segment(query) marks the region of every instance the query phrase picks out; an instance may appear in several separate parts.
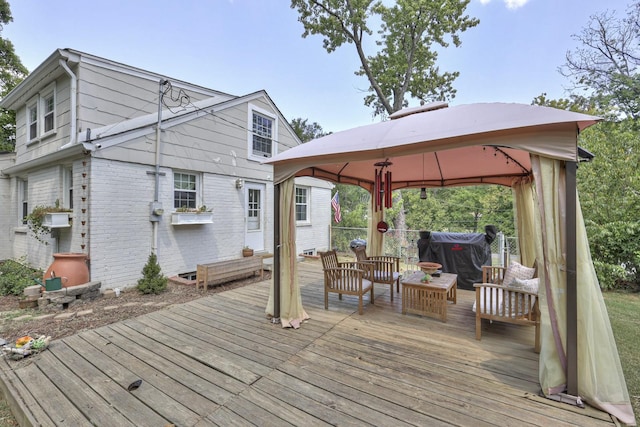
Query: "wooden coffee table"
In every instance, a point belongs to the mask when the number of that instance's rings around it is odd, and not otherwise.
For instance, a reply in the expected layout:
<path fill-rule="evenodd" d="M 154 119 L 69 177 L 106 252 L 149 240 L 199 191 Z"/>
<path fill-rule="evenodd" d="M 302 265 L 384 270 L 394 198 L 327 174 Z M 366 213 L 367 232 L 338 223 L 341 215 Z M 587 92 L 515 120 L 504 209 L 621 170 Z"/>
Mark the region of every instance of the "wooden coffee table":
<path fill-rule="evenodd" d="M 415 272 L 407 275 L 402 281 L 402 314 L 410 313 L 439 318 L 446 323 L 448 300 L 456 304 L 457 300 L 457 274 L 443 273 L 438 277 L 433 277 L 429 283 L 424 283 L 420 281 L 424 276 L 424 272 Z"/>

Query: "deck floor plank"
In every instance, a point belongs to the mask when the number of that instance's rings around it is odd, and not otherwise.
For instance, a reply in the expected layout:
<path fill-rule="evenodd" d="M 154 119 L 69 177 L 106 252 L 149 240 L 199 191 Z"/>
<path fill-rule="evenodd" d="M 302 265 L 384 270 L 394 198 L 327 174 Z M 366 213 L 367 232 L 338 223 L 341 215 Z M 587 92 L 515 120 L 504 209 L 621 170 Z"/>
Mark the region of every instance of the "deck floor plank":
<path fill-rule="evenodd" d="M 475 340 L 475 318 L 470 309 L 475 295 L 470 291 L 459 291 L 457 304 L 448 306 L 447 322 L 417 315 L 401 315 L 401 296 L 387 286 L 375 286 L 374 305 L 366 297 L 364 313 L 359 316 L 357 297 L 330 295 L 329 308 L 325 310 L 322 272 L 319 261 L 301 262 L 298 269 L 303 305 L 310 318 L 299 330 L 285 329 L 265 318 L 265 309 L 269 293 L 270 280 L 210 295 L 205 293 L 202 298 L 52 342 L 47 350 L 14 367 L 4 360 L 0 378 L 26 420 L 41 425 L 110 425 L 160 426 L 170 423 L 198 427 L 229 426 L 365 426 L 454 425 L 465 426 L 502 425 L 613 426 L 610 416 L 593 408 L 581 409 L 538 397 L 538 355 L 533 352 L 533 328 L 484 322 L 482 341 Z M 136 378 L 144 381 L 137 390 L 127 392 L 127 385 Z M 38 382 L 38 388 L 24 389 L 27 384 Z"/>

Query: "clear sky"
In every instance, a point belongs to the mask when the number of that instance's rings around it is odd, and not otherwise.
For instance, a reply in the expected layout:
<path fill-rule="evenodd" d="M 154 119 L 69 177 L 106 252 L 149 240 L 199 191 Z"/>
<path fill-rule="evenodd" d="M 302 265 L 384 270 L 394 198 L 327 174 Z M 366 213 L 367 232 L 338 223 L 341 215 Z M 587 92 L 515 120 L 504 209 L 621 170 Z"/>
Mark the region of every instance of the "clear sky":
<path fill-rule="evenodd" d="M 323 48 L 320 36 L 300 37 L 304 29 L 286 0 L 9 0 L 14 20 L 3 28 L 2 36 L 12 41 L 19 56 L 29 70 L 33 70 L 57 48 L 71 48 L 192 83 L 236 95 L 242 95 L 262 89 L 266 90 L 288 120 L 299 117 L 318 123 L 327 131 L 337 131 L 378 121 L 363 103 L 364 91 L 369 85 L 365 78 L 353 75 L 359 66 L 354 47 L 348 44 L 329 55 Z M 566 52 L 576 46 L 572 36 L 586 26 L 591 15 L 607 10 L 616 11 L 617 16 L 624 17 L 629 0 L 472 0 L 466 13 L 480 19 L 480 24 L 462 34 L 462 46 L 442 52 L 438 64 L 442 70 L 459 71 L 462 75 L 453 83 L 458 92 L 451 105 L 481 102 L 515 102 L 528 104 L 544 91 L 551 98 L 566 97 L 570 82 L 558 73 L 558 69 L 564 62 Z"/>

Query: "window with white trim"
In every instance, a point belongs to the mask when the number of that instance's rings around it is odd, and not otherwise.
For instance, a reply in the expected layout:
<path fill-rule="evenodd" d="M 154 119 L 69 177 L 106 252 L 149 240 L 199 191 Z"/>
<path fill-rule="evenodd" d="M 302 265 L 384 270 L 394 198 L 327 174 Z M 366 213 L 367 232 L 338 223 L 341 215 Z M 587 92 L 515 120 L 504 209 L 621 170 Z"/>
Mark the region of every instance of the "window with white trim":
<path fill-rule="evenodd" d="M 184 172 L 174 172 L 174 209 L 197 209 L 198 175 Z"/>
<path fill-rule="evenodd" d="M 309 213 L 309 187 L 295 187 L 295 206 L 296 222 L 310 222 Z"/>
<path fill-rule="evenodd" d="M 275 138 L 277 134 L 278 121 L 274 114 L 250 104 L 248 110 L 249 130 L 249 139 L 248 143 L 249 157 L 258 158 L 269 158 L 276 154 L 277 150 Z"/>
<path fill-rule="evenodd" d="M 37 140 L 39 138 L 54 134 L 56 130 L 56 85 L 55 82 L 45 88 L 27 103 L 26 109 L 27 137 L 28 142 Z"/>
<path fill-rule="evenodd" d="M 43 125 L 43 135 L 47 134 L 55 130 L 55 91 L 51 91 L 51 92 L 45 95 L 42 99 Z"/>
<path fill-rule="evenodd" d="M 27 106 L 27 124 L 28 140 L 30 141 L 38 138 L 39 134 L 38 129 L 38 105 L 37 101 Z"/>
<path fill-rule="evenodd" d="M 63 207 L 70 209 L 73 209 L 73 174 L 72 167 L 63 167 Z"/>
<path fill-rule="evenodd" d="M 18 211 L 20 212 L 20 224 L 26 224 L 27 222 L 24 218 L 29 214 L 28 197 L 28 181 L 25 179 L 20 179 L 17 181 L 18 185 L 18 193 L 19 207 Z"/>

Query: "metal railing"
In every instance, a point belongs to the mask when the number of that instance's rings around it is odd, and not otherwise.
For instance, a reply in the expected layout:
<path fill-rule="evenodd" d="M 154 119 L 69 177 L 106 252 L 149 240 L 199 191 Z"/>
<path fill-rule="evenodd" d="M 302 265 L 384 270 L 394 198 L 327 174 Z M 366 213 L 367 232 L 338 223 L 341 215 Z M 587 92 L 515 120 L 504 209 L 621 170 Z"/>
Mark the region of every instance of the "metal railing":
<path fill-rule="evenodd" d="M 400 257 L 407 266 L 414 264 L 418 261 L 418 254 L 417 243 L 419 239 L 420 230 L 411 230 L 389 229 L 385 235 L 384 252 L 385 255 L 391 255 Z M 352 252 L 350 245 L 352 240 L 359 239 L 366 240 L 367 234 L 367 228 L 331 227 L 331 248 L 342 254 L 351 254 Z M 512 236 L 504 236 L 501 232 L 491 244 L 492 260 L 492 265 L 503 266 L 506 264 L 506 260 L 519 258 L 517 238 Z"/>

